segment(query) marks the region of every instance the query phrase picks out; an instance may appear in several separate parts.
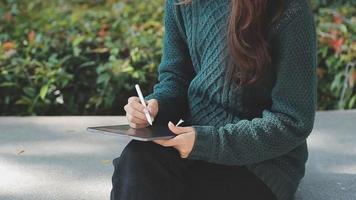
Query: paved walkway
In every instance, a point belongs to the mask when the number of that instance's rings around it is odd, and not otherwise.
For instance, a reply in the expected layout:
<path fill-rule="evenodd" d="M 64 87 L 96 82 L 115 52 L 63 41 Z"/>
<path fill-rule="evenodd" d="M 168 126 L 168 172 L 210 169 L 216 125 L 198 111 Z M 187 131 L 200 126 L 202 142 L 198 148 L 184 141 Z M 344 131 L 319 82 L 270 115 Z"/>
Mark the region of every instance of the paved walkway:
<path fill-rule="evenodd" d="M 0 117 L 0 200 L 102 200 L 109 199 L 109 194 L 111 187 L 111 177 L 113 169 L 110 161 L 118 156 L 129 139 L 125 137 L 119 137 L 86 132 L 86 127 L 107 124 L 120 124 L 126 122 L 125 117 Z M 356 198 L 356 110 L 346 111 L 318 112 L 314 131 L 308 141 L 310 150 L 310 155 L 307 167 L 307 173 L 297 194 L 297 200 L 352 200 Z"/>

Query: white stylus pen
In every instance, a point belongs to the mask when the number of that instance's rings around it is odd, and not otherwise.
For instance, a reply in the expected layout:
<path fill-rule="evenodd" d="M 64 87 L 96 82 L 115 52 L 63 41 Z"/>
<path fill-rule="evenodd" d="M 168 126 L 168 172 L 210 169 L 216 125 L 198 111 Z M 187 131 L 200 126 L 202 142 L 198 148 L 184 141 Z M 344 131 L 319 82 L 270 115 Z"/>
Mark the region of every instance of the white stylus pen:
<path fill-rule="evenodd" d="M 179 122 L 174 126 L 179 126 L 180 124 L 184 122 L 184 120 L 180 119 Z"/>
<path fill-rule="evenodd" d="M 136 84 L 135 87 L 137 92 L 142 105 L 145 107 L 144 111 L 146 118 L 150 125 L 152 125 L 152 120 L 147 108 L 145 101 L 143 97 L 142 93 L 138 84 Z"/>

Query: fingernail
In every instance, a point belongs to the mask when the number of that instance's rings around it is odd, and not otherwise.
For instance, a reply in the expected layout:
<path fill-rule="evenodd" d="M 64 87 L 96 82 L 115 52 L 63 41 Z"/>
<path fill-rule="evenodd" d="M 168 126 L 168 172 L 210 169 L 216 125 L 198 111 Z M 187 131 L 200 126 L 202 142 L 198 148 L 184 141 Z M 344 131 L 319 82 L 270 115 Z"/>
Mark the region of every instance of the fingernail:
<path fill-rule="evenodd" d="M 174 126 L 174 125 L 170 120 L 168 124 L 170 125 L 168 126 Z"/>

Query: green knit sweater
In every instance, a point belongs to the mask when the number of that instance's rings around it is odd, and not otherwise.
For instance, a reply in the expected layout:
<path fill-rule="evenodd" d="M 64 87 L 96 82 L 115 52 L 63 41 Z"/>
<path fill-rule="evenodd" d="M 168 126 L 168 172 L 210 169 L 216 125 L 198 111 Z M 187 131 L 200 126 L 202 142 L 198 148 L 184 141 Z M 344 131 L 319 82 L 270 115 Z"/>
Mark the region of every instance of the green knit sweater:
<path fill-rule="evenodd" d="M 188 5 L 176 5 L 174 0 L 166 0 L 164 23 L 165 29 L 163 54 L 159 69 L 159 81 L 154 87 L 154 92 L 146 97 L 147 100 L 154 98 L 158 100 L 159 110 L 155 123 L 166 123 L 170 120 L 176 122 L 181 118 L 186 120 L 196 129 L 196 140 L 188 159 L 197 159 L 209 162 L 227 165 L 244 165 L 268 185 L 278 199 L 292 199 L 300 181 L 305 172 L 305 165 L 308 155 L 306 140 L 313 127 L 316 105 L 316 90 L 317 86 L 316 69 L 316 37 L 313 17 L 306 0 L 287 0 L 284 13 L 278 21 L 270 27 L 269 38 L 272 55 L 272 70 L 265 74 L 263 85 L 251 87 L 240 87 L 234 83 L 226 68 L 231 58 L 228 52 L 227 43 L 227 25 L 230 9 L 230 0 L 194 0 Z"/>

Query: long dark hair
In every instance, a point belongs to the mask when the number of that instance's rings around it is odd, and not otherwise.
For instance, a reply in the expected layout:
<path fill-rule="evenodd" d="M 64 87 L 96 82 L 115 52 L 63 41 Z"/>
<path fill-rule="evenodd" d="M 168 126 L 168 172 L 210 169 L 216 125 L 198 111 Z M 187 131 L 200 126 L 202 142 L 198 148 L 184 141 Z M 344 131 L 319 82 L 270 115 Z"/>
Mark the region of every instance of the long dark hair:
<path fill-rule="evenodd" d="M 229 17 L 228 30 L 228 39 L 227 37 L 229 51 L 233 61 L 229 67 L 229 71 L 236 77 L 235 80 L 240 86 L 253 84 L 259 81 L 270 67 L 271 63 L 271 54 L 268 41 L 268 28 L 276 21 L 283 11 L 283 0 L 231 0 L 231 13 Z M 193 0 L 181 0 L 179 4 L 189 4 Z"/>

